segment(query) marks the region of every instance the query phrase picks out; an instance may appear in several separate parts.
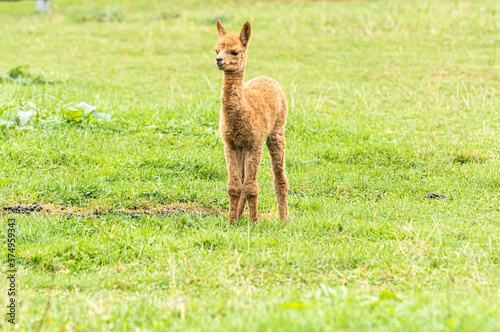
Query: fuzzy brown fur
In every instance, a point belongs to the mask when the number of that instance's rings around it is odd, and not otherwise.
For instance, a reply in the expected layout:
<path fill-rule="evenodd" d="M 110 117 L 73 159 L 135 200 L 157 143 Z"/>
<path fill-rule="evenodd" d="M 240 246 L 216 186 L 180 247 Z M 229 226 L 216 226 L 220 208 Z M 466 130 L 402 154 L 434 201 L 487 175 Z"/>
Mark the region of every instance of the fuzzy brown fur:
<path fill-rule="evenodd" d="M 288 190 L 288 182 L 285 172 L 285 129 L 287 113 L 287 103 L 285 95 L 278 82 L 268 77 L 257 77 L 244 84 L 244 73 L 246 61 L 248 44 L 251 36 L 251 25 L 246 21 L 239 35 L 234 33 L 227 33 L 221 23 L 217 20 L 218 39 L 215 49 L 217 54 L 216 61 L 217 67 L 224 72 L 223 83 L 221 97 L 222 104 L 219 127 L 220 134 L 225 146 L 225 154 L 228 172 L 229 219 L 230 225 L 239 218 L 248 203 L 250 217 L 253 221 L 258 222 L 258 210 L 257 205 L 259 189 L 257 181 L 258 168 L 262 157 L 263 147 L 265 139 L 271 157 L 274 180 L 274 186 L 278 202 L 278 207 L 281 220 L 286 221 L 288 210 L 287 202 Z"/>

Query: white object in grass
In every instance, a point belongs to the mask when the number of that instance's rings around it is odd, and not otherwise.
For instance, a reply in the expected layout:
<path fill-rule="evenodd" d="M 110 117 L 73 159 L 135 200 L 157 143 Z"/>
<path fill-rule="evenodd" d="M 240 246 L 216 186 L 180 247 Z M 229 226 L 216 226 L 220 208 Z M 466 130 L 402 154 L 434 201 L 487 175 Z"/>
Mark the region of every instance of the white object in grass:
<path fill-rule="evenodd" d="M 42 12 L 46 12 L 50 11 L 50 0 L 35 0 L 35 7 L 36 11 Z"/>

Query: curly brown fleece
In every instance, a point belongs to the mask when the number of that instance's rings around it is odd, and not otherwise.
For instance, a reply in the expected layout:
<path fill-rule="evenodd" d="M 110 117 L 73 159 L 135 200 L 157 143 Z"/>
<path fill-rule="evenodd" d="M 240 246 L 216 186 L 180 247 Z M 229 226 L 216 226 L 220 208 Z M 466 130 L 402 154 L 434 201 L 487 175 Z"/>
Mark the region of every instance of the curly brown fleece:
<path fill-rule="evenodd" d="M 278 207 L 281 220 L 286 221 L 288 210 L 287 198 L 288 194 L 288 182 L 285 172 L 285 137 L 284 133 L 288 108 L 286 98 L 278 82 L 268 77 L 257 77 L 243 84 L 248 45 L 251 34 L 251 25 L 246 21 L 239 35 L 234 33 L 227 33 L 221 23 L 217 20 L 218 39 L 215 49 L 217 54 L 216 65 L 224 74 L 221 98 L 222 104 L 219 127 L 220 134 L 225 146 L 225 154 L 229 178 L 227 189 L 229 200 L 229 219 L 230 225 L 239 218 L 248 203 L 250 217 L 253 221 L 258 222 L 258 210 L 257 205 L 259 189 L 257 181 L 258 168 L 262 157 L 263 145 L 265 139 L 271 157 L 274 176 L 274 186 L 278 202 Z"/>

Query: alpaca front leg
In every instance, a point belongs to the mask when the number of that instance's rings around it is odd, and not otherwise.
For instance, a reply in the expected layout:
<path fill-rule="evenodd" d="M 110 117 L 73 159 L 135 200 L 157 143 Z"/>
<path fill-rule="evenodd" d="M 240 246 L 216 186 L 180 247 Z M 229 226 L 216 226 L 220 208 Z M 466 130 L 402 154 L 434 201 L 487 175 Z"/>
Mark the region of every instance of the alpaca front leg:
<path fill-rule="evenodd" d="M 262 144 L 259 144 L 254 147 L 250 149 L 245 152 L 244 164 L 245 172 L 245 177 L 243 185 L 243 194 L 244 194 L 248 204 L 250 217 L 253 222 L 258 222 L 258 197 L 259 189 L 257 180 L 257 176 L 258 170 L 262 156 L 263 146 Z"/>
<path fill-rule="evenodd" d="M 239 165 L 241 183 L 244 183 L 245 175 L 245 168 L 244 164 L 245 156 L 245 152 L 241 149 L 238 154 L 238 167 Z M 239 219 L 244 211 L 245 210 L 246 202 L 246 198 L 244 193 L 242 190 L 239 201 L 237 211 L 237 218 Z"/>
<path fill-rule="evenodd" d="M 229 223 L 232 224 L 237 220 L 237 209 L 239 200 L 242 193 L 242 183 L 240 177 L 240 172 L 238 160 L 238 150 L 229 148 L 228 146 L 225 146 L 225 153 L 226 161 L 228 172 L 228 181 L 227 190 L 229 202 Z"/>
<path fill-rule="evenodd" d="M 242 192 L 240 196 L 239 202 L 238 203 L 237 214 L 237 218 L 239 219 L 243 213 L 245 209 L 246 204 L 247 202 L 245 194 Z"/>

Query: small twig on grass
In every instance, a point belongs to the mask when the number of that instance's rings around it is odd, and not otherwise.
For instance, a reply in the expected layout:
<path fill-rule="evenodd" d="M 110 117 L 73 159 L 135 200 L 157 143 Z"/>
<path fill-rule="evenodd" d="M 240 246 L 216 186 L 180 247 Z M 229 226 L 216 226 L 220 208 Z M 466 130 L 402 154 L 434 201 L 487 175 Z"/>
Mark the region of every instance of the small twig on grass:
<path fill-rule="evenodd" d="M 347 202 L 344 206 L 344 207 L 339 217 L 338 218 L 336 223 L 331 225 L 330 229 L 330 233 L 334 232 L 333 231 L 333 227 L 334 225 L 337 226 L 337 230 L 338 229 L 338 225 L 340 225 L 340 222 L 347 207 L 348 203 Z"/>
<path fill-rule="evenodd" d="M 213 85 L 208 78 L 207 75 L 204 75 L 204 77 L 209 86 L 211 90 L 215 92 L 216 90 Z"/>

